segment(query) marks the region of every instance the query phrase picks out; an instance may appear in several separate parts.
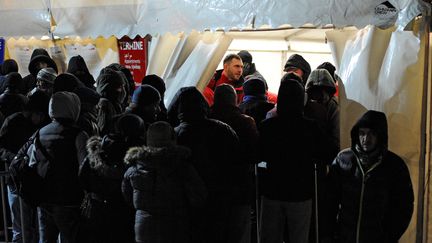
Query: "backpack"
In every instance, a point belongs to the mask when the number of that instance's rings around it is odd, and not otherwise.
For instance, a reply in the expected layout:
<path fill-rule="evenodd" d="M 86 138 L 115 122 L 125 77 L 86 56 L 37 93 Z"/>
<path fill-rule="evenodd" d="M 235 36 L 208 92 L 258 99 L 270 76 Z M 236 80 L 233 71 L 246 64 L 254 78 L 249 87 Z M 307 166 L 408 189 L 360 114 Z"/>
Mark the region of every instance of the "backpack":
<path fill-rule="evenodd" d="M 29 140 L 18 152 L 10 164 L 9 170 L 13 183 L 17 190 L 19 196 L 27 203 L 34 206 L 37 206 L 45 196 L 42 189 L 44 184 L 44 180 L 50 168 L 49 158 L 48 154 L 41 144 L 39 138 L 39 130 L 31 136 Z"/>

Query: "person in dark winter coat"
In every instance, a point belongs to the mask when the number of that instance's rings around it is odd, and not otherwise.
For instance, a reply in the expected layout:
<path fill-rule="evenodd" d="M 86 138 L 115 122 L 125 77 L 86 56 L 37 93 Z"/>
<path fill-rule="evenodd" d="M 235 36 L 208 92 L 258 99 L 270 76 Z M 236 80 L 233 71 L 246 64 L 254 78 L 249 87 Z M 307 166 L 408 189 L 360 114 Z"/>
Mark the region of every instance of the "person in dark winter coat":
<path fill-rule="evenodd" d="M 122 101 L 123 107 L 127 107 L 129 104 L 132 95 L 135 89 L 135 82 L 131 73 L 129 69 L 118 63 L 113 63 L 109 65 L 106 67 L 117 72 L 122 78 L 123 83 L 125 92 L 125 96 L 123 102 Z"/>
<path fill-rule="evenodd" d="M 332 143 L 337 149 L 339 151 L 340 144 L 339 117 L 339 106 L 336 100 L 333 96 L 336 91 L 335 85 L 332 76 L 324 69 L 315 69 L 310 75 L 306 85 L 306 92 L 308 95 L 308 100 L 305 107 L 305 116 L 316 120 L 322 129 L 329 138 Z"/>
<path fill-rule="evenodd" d="M 331 160 L 334 155 L 328 152 L 327 145 L 323 134 L 315 122 L 304 117 L 303 113 L 305 92 L 303 86 L 295 79 L 286 79 L 281 83 L 278 94 L 277 116 L 264 120 L 259 128 L 260 134 L 259 148 L 261 161 L 266 161 L 266 171 L 264 177 L 262 194 L 261 231 L 261 243 L 283 243 L 284 230 L 288 230 L 289 242 L 304 243 L 308 242 L 309 231 L 312 208 L 314 162 L 325 163 Z"/>
<path fill-rule="evenodd" d="M 191 149 L 193 158 L 194 166 L 205 183 L 208 189 L 209 194 L 209 198 L 203 208 L 194 212 L 194 216 L 192 220 L 194 236 L 192 242 L 240 242 L 243 236 L 245 223 L 250 224 L 250 216 L 245 217 L 249 210 L 243 207 L 239 207 L 244 199 L 239 197 L 238 193 L 241 192 L 247 182 L 243 181 L 242 161 L 239 157 L 240 146 L 238 138 L 234 130 L 228 125 L 222 122 L 212 119 L 207 118 L 208 110 L 208 105 L 203 96 L 195 87 L 186 87 L 180 89 L 177 94 L 178 98 L 178 117 L 181 123 L 175 129 L 178 136 L 178 143 Z"/>
<path fill-rule="evenodd" d="M 6 119 L 0 131 L 0 158 L 8 167 L 11 162 L 18 152 L 18 151 L 29 139 L 36 130 L 47 124 L 49 120 L 48 111 L 49 96 L 41 91 L 37 91 L 30 96 L 29 95 L 29 100 L 22 112 L 18 112 L 13 114 Z M 11 213 L 13 236 L 12 242 L 22 242 L 23 234 L 21 227 L 21 209 L 23 213 L 23 223 L 26 229 L 25 233 L 26 242 L 38 242 L 37 230 L 37 215 L 36 208 L 31 206 L 24 201 L 23 200 L 20 206 L 17 190 L 12 182 L 7 181 L 8 191 L 8 199 Z"/>
<path fill-rule="evenodd" d="M 239 138 L 240 144 L 240 149 L 237 151 L 239 160 L 236 165 L 237 167 L 237 173 L 238 185 L 240 185 L 239 190 L 236 194 L 239 198 L 237 205 L 241 212 L 251 212 L 251 205 L 255 205 L 255 192 L 253 187 L 254 177 L 254 164 L 258 164 L 257 142 L 258 144 L 258 131 L 254 120 L 252 117 L 242 114 L 236 104 L 237 98 L 235 90 L 230 84 L 222 84 L 216 88 L 214 98 L 214 104 L 211 110 L 209 117 L 224 122 L 233 128 Z M 239 227 L 243 232 L 239 231 L 238 234 L 243 237 L 239 242 L 250 242 L 251 232 L 251 222 L 246 220 L 244 223 L 243 228 Z M 247 218 L 247 215 L 242 216 Z"/>
<path fill-rule="evenodd" d="M 90 73 L 87 66 L 85 61 L 82 56 L 78 55 L 70 58 L 68 65 L 67 71 L 66 72 L 74 75 L 87 87 L 91 89 L 95 90 L 95 82 L 94 78 Z"/>
<path fill-rule="evenodd" d="M 86 142 L 88 138 L 87 134 L 75 125 L 80 113 L 80 102 L 79 98 L 76 94 L 69 92 L 57 92 L 52 95 L 49 105 L 49 112 L 52 122 L 40 129 L 39 134 L 40 145 L 45 151 L 46 157 L 49 157 L 50 168 L 44 181 L 43 187 L 40 192 L 42 198 L 38 208 L 40 242 L 52 243 L 57 242 L 59 232 L 63 241 L 68 242 L 77 242 L 77 236 L 80 214 L 80 205 L 83 198 L 83 191 L 79 183 L 78 176 L 79 166 L 86 156 Z"/>
<path fill-rule="evenodd" d="M 189 149 L 176 145 L 174 129 L 166 122 L 160 121 L 150 125 L 147 134 L 147 147 L 136 147 L 129 150 L 125 158 L 125 162 L 130 167 L 125 174 L 122 189 L 126 200 L 136 208 L 135 227 L 135 240 L 139 243 L 150 242 L 169 243 L 173 242 L 180 243 L 191 243 L 189 223 L 191 207 L 196 207 L 205 203 L 206 191 L 204 184 L 191 164 L 191 153 Z"/>
<path fill-rule="evenodd" d="M 113 126 L 113 120 L 114 116 L 118 115 L 123 113 L 123 108 L 122 103 L 125 97 L 124 82 L 121 77 L 117 72 L 113 70 L 108 68 L 103 68 L 97 80 L 97 85 L 96 90 L 101 96 L 98 106 L 98 124 L 101 136 L 108 134 L 112 132 Z"/>
<path fill-rule="evenodd" d="M 84 130 L 88 134 L 86 135 L 92 136 L 99 135 L 99 128 L 97 122 L 97 106 L 99 102 L 100 96 L 96 91 L 90 88 L 86 87 L 79 87 L 75 89 L 74 93 L 77 94 L 80 99 L 81 104 L 80 115 L 77 122 L 77 126 Z"/>
<path fill-rule="evenodd" d="M 157 116 L 157 121 L 167 121 L 167 109 L 165 106 L 164 100 L 164 96 L 166 89 L 164 80 L 158 76 L 153 74 L 149 75 L 146 75 L 142 80 L 141 85 L 149 85 L 155 88 L 159 93 L 161 97 L 161 100 L 159 104 L 160 110 L 160 111 Z"/>
<path fill-rule="evenodd" d="M 241 51 L 237 53 L 241 58 L 243 62 L 243 71 L 242 75 L 243 77 L 245 82 L 249 80 L 261 80 L 263 81 L 265 85 L 266 95 L 271 103 L 276 103 L 277 97 L 277 95 L 273 93 L 268 91 L 268 87 L 267 83 L 265 79 L 260 72 L 256 69 L 255 65 L 256 64 L 252 62 L 253 60 L 252 56 L 249 52 L 245 50 L 241 50 Z"/>
<path fill-rule="evenodd" d="M 49 96 L 51 96 L 53 92 L 54 86 L 54 82 L 57 76 L 57 75 L 56 71 L 52 68 L 47 67 L 49 68 L 44 68 L 39 71 L 37 75 L 36 82 L 36 87 L 31 90 L 28 95 L 33 93 L 37 90 L 40 90 L 44 92 Z"/>
<path fill-rule="evenodd" d="M 81 227 L 79 237 L 79 242 L 104 243 L 130 243 L 134 242 L 133 225 L 133 213 L 123 199 L 121 189 L 121 185 L 126 168 L 123 159 L 128 148 L 124 140 L 112 135 L 105 135 L 103 138 L 96 136 L 90 138 L 87 142 L 87 147 L 88 155 L 81 166 L 79 174 L 80 181 L 85 192 L 85 197 L 81 207 L 82 211 L 82 216 Z"/>
<path fill-rule="evenodd" d="M 22 111 L 28 100 L 27 97 L 20 93 L 19 91 L 23 84 L 23 79 L 19 73 L 11 73 L 6 76 L 5 84 L 6 88 L 3 94 L 0 95 L 0 110 L 4 117 L 7 117 L 13 113 Z"/>
<path fill-rule="evenodd" d="M 259 125 L 261 121 L 265 119 L 267 114 L 270 110 L 274 108 L 274 104 L 267 101 L 266 91 L 264 82 L 258 78 L 254 78 L 247 81 L 243 84 L 244 95 L 242 103 L 240 103 L 239 107 L 241 112 L 249 116 L 253 117 L 257 125 Z"/>
<path fill-rule="evenodd" d="M 226 83 L 232 85 L 236 90 L 238 99 L 237 103 L 239 104 L 243 98 L 243 87 L 244 79 L 242 75 L 243 69 L 243 64 L 242 60 L 240 56 L 236 54 L 229 54 L 224 58 L 223 63 L 223 70 L 217 70 L 212 78 L 209 82 L 203 93 L 206 100 L 210 106 L 213 105 L 213 97 L 215 88 L 219 85 Z"/>
<path fill-rule="evenodd" d="M 33 89 L 36 85 L 36 77 L 38 73 L 42 68 L 49 67 L 53 68 L 57 73 L 58 71 L 57 66 L 53 59 L 51 59 L 51 58 L 46 50 L 42 48 L 38 48 L 33 50 L 29 64 L 28 69 L 30 73 L 29 75 L 28 75 L 23 78 L 24 82 L 24 86 L 22 90 L 19 91 L 23 94 L 26 94 Z"/>
<path fill-rule="evenodd" d="M 311 72 L 311 68 L 310 65 L 301 55 L 297 54 L 292 54 L 288 59 L 284 67 L 284 71 L 290 73 L 294 73 L 301 77 L 303 82 L 302 81 L 303 86 L 304 86 Z"/>
<path fill-rule="evenodd" d="M 370 110 L 363 115 L 351 129 L 351 147 L 343 150 L 338 154 L 330 168 L 328 176 L 327 207 L 326 227 L 324 230 L 326 237 L 324 242 L 369 243 L 397 243 L 409 225 L 413 211 L 414 196 L 409 171 L 403 160 L 397 155 L 388 149 L 388 135 L 387 120 L 385 114 L 381 112 Z"/>
<path fill-rule="evenodd" d="M 6 88 L 5 85 L 6 75 L 13 72 L 18 72 L 18 66 L 17 62 L 13 59 L 6 59 L 2 64 L 0 70 L 0 94 L 2 94 Z"/>
<path fill-rule="evenodd" d="M 127 145 L 128 148 L 136 146 L 141 146 L 145 144 L 146 140 L 146 125 L 144 121 L 138 116 L 130 113 L 126 113 L 121 115 L 116 121 L 115 126 L 115 133 L 120 135 Z"/>
<path fill-rule="evenodd" d="M 160 107 L 159 105 L 161 101 L 161 97 L 158 91 L 153 87 L 149 85 L 142 85 L 137 88 L 134 93 L 132 97 L 131 103 L 126 110 L 127 113 L 135 114 L 139 116 L 143 119 L 147 126 L 156 121 L 158 115 L 160 111 Z"/>

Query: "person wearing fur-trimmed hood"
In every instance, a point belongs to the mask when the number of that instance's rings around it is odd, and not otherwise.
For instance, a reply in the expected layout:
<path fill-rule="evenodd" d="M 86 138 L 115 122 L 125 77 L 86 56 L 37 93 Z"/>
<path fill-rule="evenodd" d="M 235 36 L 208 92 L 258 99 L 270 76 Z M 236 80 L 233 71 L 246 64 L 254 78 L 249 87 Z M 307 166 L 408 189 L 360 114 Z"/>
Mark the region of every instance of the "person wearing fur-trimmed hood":
<path fill-rule="evenodd" d="M 147 134 L 147 146 L 130 148 L 125 157 L 125 163 L 130 167 L 125 174 L 122 186 L 122 190 L 126 201 L 130 203 L 136 209 L 135 224 L 135 242 L 152 242 L 167 243 L 171 242 L 184 243 L 190 243 L 189 210 L 193 207 L 201 206 L 204 202 L 207 194 L 204 184 L 193 167 L 190 160 L 191 153 L 189 149 L 175 144 L 175 134 L 173 128 L 166 122 L 158 121 L 149 126 Z"/>

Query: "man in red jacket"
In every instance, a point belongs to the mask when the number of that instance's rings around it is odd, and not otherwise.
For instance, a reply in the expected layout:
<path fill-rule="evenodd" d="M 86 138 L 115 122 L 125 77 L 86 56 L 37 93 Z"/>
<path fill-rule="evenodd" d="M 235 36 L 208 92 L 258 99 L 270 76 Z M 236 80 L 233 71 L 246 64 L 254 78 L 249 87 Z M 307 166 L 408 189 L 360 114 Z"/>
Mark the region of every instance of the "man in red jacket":
<path fill-rule="evenodd" d="M 243 63 L 241 57 L 236 54 L 228 54 L 223 61 L 223 69 L 216 71 L 213 77 L 209 82 L 203 93 L 204 96 L 208 102 L 209 106 L 213 106 L 214 95 L 214 91 L 216 87 L 222 84 L 226 83 L 231 85 L 235 88 L 237 95 L 237 102 L 238 104 L 242 101 L 243 97 L 243 83 L 244 81 L 242 76 L 243 70 Z"/>

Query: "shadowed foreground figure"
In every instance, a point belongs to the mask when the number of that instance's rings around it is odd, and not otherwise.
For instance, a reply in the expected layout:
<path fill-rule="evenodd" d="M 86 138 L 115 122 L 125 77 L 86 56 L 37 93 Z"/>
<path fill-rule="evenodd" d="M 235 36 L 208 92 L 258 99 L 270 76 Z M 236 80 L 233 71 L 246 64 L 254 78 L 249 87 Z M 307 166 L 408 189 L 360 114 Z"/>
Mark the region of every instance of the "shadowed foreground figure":
<path fill-rule="evenodd" d="M 328 176 L 327 207 L 325 211 L 327 214 L 325 226 L 323 233 L 326 237 L 322 242 L 358 243 L 396 243 L 408 227 L 413 211 L 413 191 L 409 171 L 403 160 L 396 154 L 388 150 L 388 142 L 387 121 L 384 113 L 375 111 L 368 111 L 360 118 L 351 130 L 351 147 L 341 151 L 332 164 Z"/>

